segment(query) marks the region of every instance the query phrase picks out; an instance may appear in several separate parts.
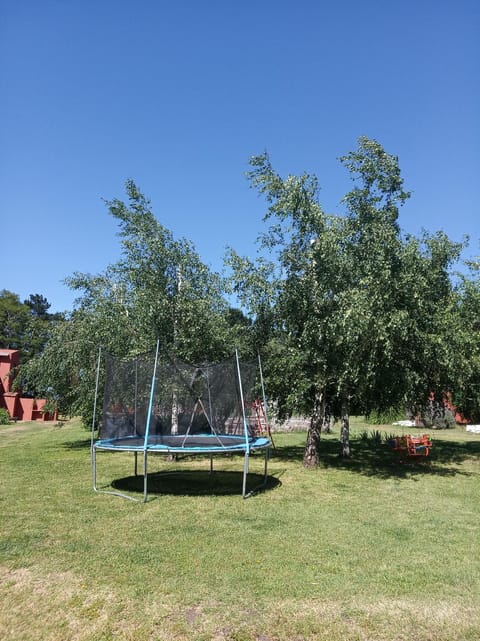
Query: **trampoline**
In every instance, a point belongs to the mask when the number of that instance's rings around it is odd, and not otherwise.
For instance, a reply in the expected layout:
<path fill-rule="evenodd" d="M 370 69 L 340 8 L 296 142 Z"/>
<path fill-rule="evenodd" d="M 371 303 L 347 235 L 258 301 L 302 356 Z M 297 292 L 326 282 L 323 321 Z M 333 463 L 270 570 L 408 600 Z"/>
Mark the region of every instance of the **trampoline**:
<path fill-rule="evenodd" d="M 264 455 L 263 485 L 266 485 L 269 454 L 272 445 L 267 418 L 265 393 L 260 358 L 255 362 L 241 363 L 237 354 L 221 363 L 193 365 L 177 359 L 160 359 L 158 345 L 156 352 L 127 359 L 120 359 L 99 350 L 97 371 L 94 416 L 92 423 L 91 451 L 93 491 L 112 494 L 133 500 L 140 499 L 111 489 L 100 489 L 97 482 L 97 451 L 134 452 L 134 472 L 138 475 L 138 455 L 143 456 L 143 502 L 148 501 L 148 455 L 157 454 L 174 458 L 178 456 L 208 455 L 210 459 L 210 473 L 213 474 L 213 457 L 219 455 L 244 455 L 241 495 L 245 498 L 255 490 L 246 491 L 250 456 L 260 449 Z M 103 405 L 97 439 L 95 439 L 95 420 L 101 368 L 104 362 L 104 384 Z"/>

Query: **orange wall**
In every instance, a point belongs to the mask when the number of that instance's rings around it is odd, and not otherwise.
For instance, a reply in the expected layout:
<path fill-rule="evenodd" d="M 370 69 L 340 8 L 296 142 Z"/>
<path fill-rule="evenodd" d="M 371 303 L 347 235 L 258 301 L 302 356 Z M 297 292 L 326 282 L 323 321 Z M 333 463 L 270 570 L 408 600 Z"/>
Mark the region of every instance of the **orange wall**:
<path fill-rule="evenodd" d="M 11 382 L 10 374 L 11 370 L 19 364 L 20 358 L 20 352 L 17 350 L 0 349 L 0 393 L 11 392 Z"/>
<path fill-rule="evenodd" d="M 58 415 L 56 411 L 54 415 L 40 412 L 46 403 L 46 399 L 34 399 L 21 397 L 19 392 L 11 392 L 11 385 L 13 380 L 11 376 L 11 370 L 18 366 L 20 361 L 20 354 L 19 350 L 0 349 L 0 407 L 5 406 L 8 411 L 11 418 L 22 420 L 56 420 Z"/>

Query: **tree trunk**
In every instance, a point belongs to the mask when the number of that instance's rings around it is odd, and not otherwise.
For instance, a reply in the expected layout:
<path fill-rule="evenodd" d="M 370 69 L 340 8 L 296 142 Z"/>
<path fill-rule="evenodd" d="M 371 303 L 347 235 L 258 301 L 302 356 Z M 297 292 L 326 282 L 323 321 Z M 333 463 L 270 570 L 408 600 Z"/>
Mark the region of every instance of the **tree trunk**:
<path fill-rule="evenodd" d="M 328 406 L 329 405 L 326 405 L 323 419 L 322 424 L 322 430 L 320 430 L 324 433 L 328 433 L 329 434 L 333 432 L 334 417 L 333 416 Z"/>
<path fill-rule="evenodd" d="M 174 394 L 172 404 L 172 414 L 171 435 L 177 435 L 179 430 L 178 421 L 179 408 L 178 403 L 177 394 L 175 391 Z M 168 462 L 176 461 L 178 457 L 177 458 L 177 454 L 170 453 L 167 458 Z"/>
<path fill-rule="evenodd" d="M 343 458 L 349 458 L 351 453 L 350 450 L 349 427 L 349 401 L 346 396 L 342 398 L 341 411 L 341 435 L 340 433 L 341 449 L 340 456 Z"/>
<path fill-rule="evenodd" d="M 176 392 L 175 392 L 173 397 L 172 406 L 172 413 L 171 434 L 173 435 L 177 435 L 178 433 L 178 416 L 179 412 L 178 401 Z"/>
<path fill-rule="evenodd" d="M 307 439 L 304 453 L 303 462 L 304 466 L 308 468 L 318 465 L 320 461 L 319 453 L 321 429 L 324 419 L 326 402 L 324 390 L 316 390 L 313 410 L 307 435 Z"/>

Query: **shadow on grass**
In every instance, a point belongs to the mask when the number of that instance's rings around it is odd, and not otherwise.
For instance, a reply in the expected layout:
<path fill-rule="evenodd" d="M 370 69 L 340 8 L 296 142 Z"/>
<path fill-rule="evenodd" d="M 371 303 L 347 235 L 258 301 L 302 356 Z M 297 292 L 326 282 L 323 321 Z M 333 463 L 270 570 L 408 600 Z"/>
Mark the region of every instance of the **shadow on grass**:
<path fill-rule="evenodd" d="M 86 449 L 90 449 L 91 445 L 91 438 L 87 438 L 87 439 L 78 440 L 64 443 L 64 447 L 67 449 L 73 450 Z"/>
<path fill-rule="evenodd" d="M 241 495 L 242 491 L 243 471 L 214 471 L 212 475 L 208 470 L 172 470 L 148 474 L 148 495 L 214 496 Z M 281 486 L 281 481 L 274 476 L 268 475 L 264 485 L 264 474 L 249 473 L 247 480 L 247 492 L 252 495 L 269 491 Z M 125 477 L 114 480 L 111 485 L 117 491 L 143 494 L 144 486 L 143 475 Z"/>
<path fill-rule="evenodd" d="M 428 458 L 409 458 L 402 453 L 394 452 L 385 443 L 379 444 L 370 440 L 351 439 L 351 459 L 339 458 L 340 444 L 338 440 L 330 438 L 322 438 L 320 448 L 320 466 L 324 468 L 334 468 L 343 469 L 369 476 L 405 478 L 409 478 L 423 474 L 443 476 L 470 475 L 469 472 L 461 470 L 459 466 L 468 459 L 480 459 L 480 441 L 462 441 L 440 440 L 433 437 L 433 445 Z M 302 464 L 304 449 L 303 444 L 277 446 L 271 450 L 271 460 Z M 65 448 L 74 450 L 89 449 L 91 444 L 90 438 L 64 443 Z M 231 474 L 240 476 L 232 485 L 241 486 L 243 472 L 223 472 L 217 471 L 212 478 L 214 482 L 216 476 Z M 202 472 L 179 471 L 162 472 L 158 475 L 175 474 L 177 477 L 182 474 L 202 474 Z M 227 482 L 225 492 L 217 488 L 221 494 L 238 494 L 238 487 L 230 490 Z M 216 486 L 212 481 L 211 488 L 192 493 L 205 494 L 212 493 Z M 188 461 L 190 457 L 182 455 L 181 460 Z M 182 490 L 173 492 L 180 494 L 189 493 Z M 148 477 L 154 479 L 153 473 Z M 206 476 L 210 479 L 208 471 Z"/>
<path fill-rule="evenodd" d="M 393 451 L 386 445 L 358 439 L 351 439 L 351 448 L 352 454 L 349 459 L 344 459 L 339 456 L 340 446 L 339 440 L 323 439 L 320 446 L 320 467 L 343 469 L 364 475 L 388 478 L 410 478 L 420 475 L 435 475 L 442 476 L 471 475 L 470 472 L 461 470 L 458 466 L 469 459 L 480 459 L 480 441 L 463 442 L 434 440 L 430 455 L 426 458 L 421 457 L 415 458 L 408 457 L 403 453 Z M 272 461 L 302 462 L 303 454 L 303 445 L 277 447 L 272 453 Z"/>

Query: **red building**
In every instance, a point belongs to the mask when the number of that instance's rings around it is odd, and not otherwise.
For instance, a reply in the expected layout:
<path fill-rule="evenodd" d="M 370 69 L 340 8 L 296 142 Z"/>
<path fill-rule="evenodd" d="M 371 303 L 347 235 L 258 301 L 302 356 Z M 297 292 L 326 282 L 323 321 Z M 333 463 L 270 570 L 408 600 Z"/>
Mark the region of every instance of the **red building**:
<path fill-rule="evenodd" d="M 46 399 L 38 399 L 23 397 L 19 391 L 12 391 L 12 387 L 15 374 L 15 368 L 20 364 L 20 353 L 18 350 L 0 349 L 0 407 L 7 409 L 11 419 L 28 421 L 33 420 L 39 420 L 48 421 L 57 419 L 57 412 L 51 413 L 43 411 L 43 408 L 47 402 Z"/>

